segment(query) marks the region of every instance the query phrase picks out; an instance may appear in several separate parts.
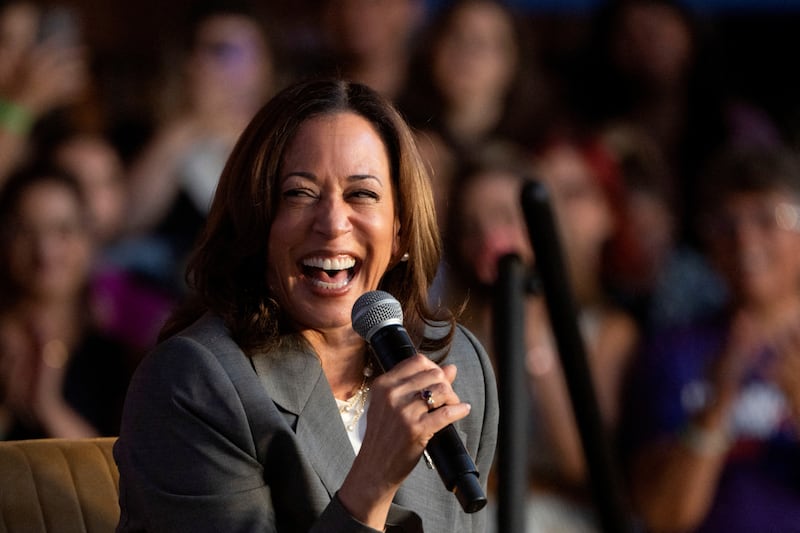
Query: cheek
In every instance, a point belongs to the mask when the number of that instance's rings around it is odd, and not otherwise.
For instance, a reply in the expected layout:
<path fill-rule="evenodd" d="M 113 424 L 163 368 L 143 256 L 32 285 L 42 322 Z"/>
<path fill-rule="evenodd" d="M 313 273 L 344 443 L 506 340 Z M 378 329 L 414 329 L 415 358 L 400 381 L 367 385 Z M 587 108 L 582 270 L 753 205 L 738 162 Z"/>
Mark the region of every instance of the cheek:
<path fill-rule="evenodd" d="M 268 282 L 273 288 L 281 273 L 285 268 L 285 258 L 287 254 L 288 246 L 287 239 L 289 235 L 289 229 L 280 219 L 276 219 L 271 226 L 268 237 L 267 246 L 267 261 L 265 268 Z"/>
<path fill-rule="evenodd" d="M 15 242 L 9 247 L 8 260 L 9 262 L 8 267 L 10 275 L 16 282 L 26 278 L 26 273 L 30 272 L 33 264 L 32 249 L 31 247 L 19 242 Z"/>
<path fill-rule="evenodd" d="M 565 237 L 575 244 L 592 244 L 603 241 L 609 236 L 612 230 L 611 223 L 611 218 L 607 210 L 593 202 L 579 202 L 562 211 L 564 215 L 559 224 L 565 228 L 566 232 Z"/>
<path fill-rule="evenodd" d="M 780 247 L 776 254 L 775 262 L 783 268 L 788 278 L 790 277 L 800 281 L 800 235 L 793 234 L 786 237 L 786 241 L 780 244 Z"/>
<path fill-rule="evenodd" d="M 83 238 L 73 243 L 73 247 L 65 253 L 71 253 L 73 258 L 74 263 L 77 269 L 83 270 L 85 272 L 89 271 L 92 260 L 93 248 L 88 239 Z"/>
<path fill-rule="evenodd" d="M 266 266 L 268 273 L 274 272 L 279 268 L 286 251 L 287 247 L 285 239 L 285 231 L 281 230 L 280 226 L 274 225 L 271 230 L 268 238 L 267 249 L 267 264 Z"/>
<path fill-rule="evenodd" d="M 44 253 L 43 266 L 56 276 L 61 276 L 73 281 L 77 281 L 88 275 L 92 257 L 92 248 L 88 240 L 82 237 L 72 237 L 67 239 L 51 242 L 48 249 Z"/>

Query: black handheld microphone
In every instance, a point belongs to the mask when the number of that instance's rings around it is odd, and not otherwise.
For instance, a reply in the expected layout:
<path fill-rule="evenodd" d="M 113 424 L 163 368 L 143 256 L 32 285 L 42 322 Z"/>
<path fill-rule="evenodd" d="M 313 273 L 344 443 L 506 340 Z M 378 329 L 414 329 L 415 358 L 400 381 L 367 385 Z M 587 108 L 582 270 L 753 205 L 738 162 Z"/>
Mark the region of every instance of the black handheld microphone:
<path fill-rule="evenodd" d="M 403 313 L 400 303 L 390 294 L 384 291 L 369 291 L 357 299 L 352 310 L 352 324 L 356 332 L 370 344 L 385 372 L 402 360 L 415 355 L 417 351 L 403 325 Z M 447 490 L 454 492 L 463 510 L 468 513 L 476 512 L 486 506 L 487 500 L 479 481 L 479 473 L 471 457 L 465 448 L 454 426 L 450 424 L 432 436 L 426 449 Z"/>

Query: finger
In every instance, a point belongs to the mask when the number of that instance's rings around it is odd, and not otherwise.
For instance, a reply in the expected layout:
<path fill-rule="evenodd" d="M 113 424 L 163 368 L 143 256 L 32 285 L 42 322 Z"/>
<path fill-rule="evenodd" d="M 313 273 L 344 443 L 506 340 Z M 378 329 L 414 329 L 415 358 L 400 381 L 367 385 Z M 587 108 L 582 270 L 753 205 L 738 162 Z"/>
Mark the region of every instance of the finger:
<path fill-rule="evenodd" d="M 400 362 L 390 370 L 381 376 L 381 384 L 389 388 L 395 389 L 398 395 L 412 395 L 427 387 L 440 382 L 449 384 L 450 382 L 444 370 L 435 363 L 423 355 L 418 354 Z"/>
<path fill-rule="evenodd" d="M 451 424 L 468 416 L 471 410 L 471 405 L 467 403 L 460 403 L 456 404 L 449 404 L 425 413 L 420 421 L 425 429 L 423 434 L 421 444 L 426 446 L 434 434 Z"/>
<path fill-rule="evenodd" d="M 448 380 L 451 384 L 454 383 L 457 375 L 457 366 L 450 364 L 441 366 L 441 368 L 445 374 Z"/>
<path fill-rule="evenodd" d="M 407 379 L 411 376 L 427 369 L 440 368 L 437 364 L 424 355 L 418 353 L 412 356 L 397 362 L 394 366 L 387 370 L 385 374 L 395 380 L 401 381 Z"/>
<path fill-rule="evenodd" d="M 420 391 L 420 397 L 425 403 L 429 411 L 433 410 L 436 404 L 434 390 L 431 388 L 426 388 Z"/>
<path fill-rule="evenodd" d="M 431 408 L 431 397 L 435 406 L 459 402 L 459 398 L 453 389 L 451 380 L 452 370 L 446 371 L 440 367 L 436 367 L 431 369 L 427 369 L 416 374 L 408 379 L 406 390 L 410 395 L 410 400 L 422 400 L 422 403 Z"/>
<path fill-rule="evenodd" d="M 462 402 L 451 386 L 457 375 L 457 368 L 453 365 L 446 365 L 441 367 L 423 355 L 418 354 L 399 363 L 390 371 L 379 377 L 373 384 L 373 389 L 378 395 L 378 388 L 386 395 L 388 403 L 403 411 L 412 419 L 418 420 L 428 411 L 439 408 L 444 405 L 456 405 Z"/>
<path fill-rule="evenodd" d="M 444 383 L 437 383 L 420 389 L 418 393 L 412 397 L 412 400 L 421 400 L 429 412 L 430 411 L 448 404 L 455 404 L 460 403 L 460 399 L 450 386 Z"/>

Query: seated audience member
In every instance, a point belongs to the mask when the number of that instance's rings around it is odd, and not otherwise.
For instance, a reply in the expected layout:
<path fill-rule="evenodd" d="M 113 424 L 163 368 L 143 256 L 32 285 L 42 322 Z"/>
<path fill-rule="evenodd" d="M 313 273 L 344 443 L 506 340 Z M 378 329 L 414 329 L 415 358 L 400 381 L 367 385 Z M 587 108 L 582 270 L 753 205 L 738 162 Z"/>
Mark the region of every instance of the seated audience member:
<path fill-rule="evenodd" d="M 555 143 L 542 152 L 535 168 L 550 191 L 567 263 L 569 280 L 575 291 L 579 314 L 576 318 L 586 343 L 589 362 L 605 427 L 612 433 L 617 425 L 622 378 L 635 350 L 638 333 L 633 319 L 609 301 L 601 288 L 602 250 L 614 236 L 615 217 L 594 169 L 589 164 L 585 151 L 566 143 Z M 548 532 L 560 527 L 575 532 L 594 531 L 598 528 L 589 497 L 582 449 L 544 301 L 539 293 L 527 296 L 525 306 L 525 340 L 531 404 L 531 421 L 528 524 L 530 532 Z M 450 240 L 455 246 L 448 251 L 450 296 L 455 302 L 468 297 L 463 319 L 487 346 L 492 346 L 491 292 L 496 281 L 498 260 L 506 254 L 515 253 L 527 264 L 536 266 L 520 204 L 520 191 L 525 178 L 533 174 L 530 165 L 510 163 L 515 159 L 502 151 L 497 154 L 490 153 L 460 174 L 451 205 Z"/>
<path fill-rule="evenodd" d="M 593 23 L 594 34 L 588 44 L 591 65 L 579 70 L 582 77 L 575 85 L 582 95 L 577 106 L 604 126 L 621 122 L 641 127 L 657 144 L 670 166 L 679 204 L 675 206 L 679 215 L 677 232 L 681 240 L 697 246 L 698 236 L 689 220 L 697 208 L 698 185 L 703 179 L 701 171 L 715 151 L 729 143 L 745 146 L 767 146 L 780 141 L 779 133 L 769 116 L 735 91 L 734 87 L 726 81 L 721 66 L 725 64 L 719 52 L 722 43 L 714 42 L 713 35 L 703 31 L 698 17 L 682 2 L 675 0 L 612 0 L 601 4 Z"/>
<path fill-rule="evenodd" d="M 415 54 L 412 77 L 398 104 L 416 130 L 421 150 L 431 166 L 434 191 L 441 228 L 445 230 L 448 193 L 461 160 L 488 143 L 511 142 L 524 146 L 530 143 L 530 134 L 540 127 L 541 102 L 544 98 L 543 85 L 530 75 L 532 61 L 528 54 L 521 28 L 510 9 L 500 3 L 489 0 L 459 0 L 442 9 L 428 25 Z"/>
<path fill-rule="evenodd" d="M 153 237 L 148 257 L 164 272 L 154 272 L 168 285 L 183 289 L 181 274 L 186 257 L 204 222 L 221 172 L 232 147 L 247 123 L 272 92 L 276 82 L 276 66 L 268 35 L 256 11 L 235 2 L 218 2 L 202 9 L 191 23 L 191 44 L 177 71 L 172 61 L 167 67 L 170 73 L 180 74 L 179 80 L 168 79 L 160 95 L 165 111 L 153 137 L 131 164 L 128 177 L 129 195 L 128 230 Z"/>
<path fill-rule="evenodd" d="M 654 336 L 633 370 L 626 400 L 625 446 L 632 496 L 647 530 L 657 532 L 712 532 L 795 531 L 800 523 L 800 489 L 796 481 L 800 462 L 798 427 L 800 420 L 800 184 L 800 168 L 795 154 L 780 150 L 733 150 L 719 157 L 708 174 L 700 227 L 711 258 L 728 285 L 729 302 L 721 312 Z"/>
<path fill-rule="evenodd" d="M 424 18 L 426 3 L 422 0 L 323 0 L 318 21 L 322 48 L 319 59 L 312 62 L 311 70 L 317 70 L 314 74 L 326 73 L 368 85 L 391 100 L 395 100 L 410 80 L 408 71 L 411 58 L 412 40 Z"/>
<path fill-rule="evenodd" d="M 103 331 L 127 344 L 133 350 L 134 362 L 155 344 L 160 329 L 181 295 L 171 287 L 166 286 L 152 273 L 158 267 L 148 264 L 141 252 L 147 241 L 126 234 L 124 220 L 128 202 L 123 163 L 116 148 L 102 135 L 87 133 L 72 133 L 50 146 L 49 160 L 55 167 L 63 169 L 75 177 L 81 185 L 89 213 L 92 232 L 98 246 L 91 275 L 90 301 L 96 324 Z"/>
<path fill-rule="evenodd" d="M 20 172 L 10 177 L 0 196 L 0 334 L 0 433 L 4 439 L 47 437 L 84 437 L 118 434 L 120 413 L 129 375 L 129 359 L 124 346 L 99 333 L 93 324 L 87 298 L 94 248 L 88 214 L 81 187 L 75 179 L 59 171 L 46 169 Z"/>
<path fill-rule="evenodd" d="M 124 219 L 127 201 L 125 185 L 124 167 L 121 156 L 111 142 L 99 134 L 75 132 L 66 134 L 49 148 L 50 153 L 46 156 L 53 165 L 63 169 L 74 176 L 79 182 L 84 192 L 90 219 L 91 229 L 97 244 L 101 250 L 110 247 L 124 237 L 125 223 Z"/>
<path fill-rule="evenodd" d="M 713 270 L 704 254 L 679 239 L 675 195 L 669 169 L 658 147 L 643 130 L 634 127 L 618 125 L 603 131 L 603 141 L 609 148 L 621 170 L 626 207 L 628 211 L 628 224 L 636 253 L 631 255 L 609 274 L 608 282 L 615 297 L 637 320 L 643 333 L 688 323 L 721 307 L 726 297 L 724 284 L 717 273 Z"/>

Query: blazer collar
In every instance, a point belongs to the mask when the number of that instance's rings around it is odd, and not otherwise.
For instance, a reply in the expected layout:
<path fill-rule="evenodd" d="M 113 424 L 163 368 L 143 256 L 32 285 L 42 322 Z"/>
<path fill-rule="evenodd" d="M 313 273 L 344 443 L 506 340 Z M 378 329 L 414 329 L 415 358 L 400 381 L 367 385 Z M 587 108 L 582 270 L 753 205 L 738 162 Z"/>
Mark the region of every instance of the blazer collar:
<path fill-rule="evenodd" d="M 317 387 L 326 387 L 330 390 L 318 359 L 312 351 L 298 348 L 290 348 L 254 355 L 252 359 L 255 370 L 274 402 L 286 411 L 298 416 L 302 413 Z"/>
<path fill-rule="evenodd" d="M 341 486 L 354 461 L 355 455 L 344 426 L 329 384 L 322 370 L 319 360 L 311 350 L 290 349 L 268 354 L 259 354 L 253 357 L 254 367 L 262 383 L 275 403 L 281 408 L 296 417 L 295 428 L 298 445 L 303 451 L 331 497 Z"/>

